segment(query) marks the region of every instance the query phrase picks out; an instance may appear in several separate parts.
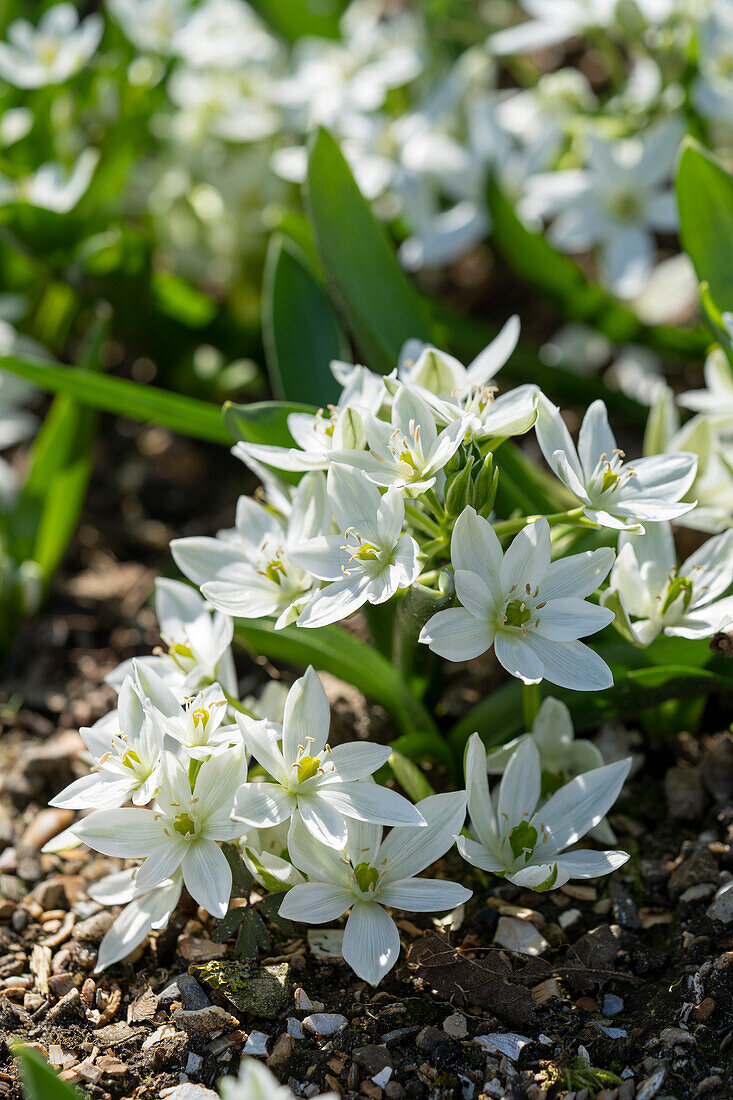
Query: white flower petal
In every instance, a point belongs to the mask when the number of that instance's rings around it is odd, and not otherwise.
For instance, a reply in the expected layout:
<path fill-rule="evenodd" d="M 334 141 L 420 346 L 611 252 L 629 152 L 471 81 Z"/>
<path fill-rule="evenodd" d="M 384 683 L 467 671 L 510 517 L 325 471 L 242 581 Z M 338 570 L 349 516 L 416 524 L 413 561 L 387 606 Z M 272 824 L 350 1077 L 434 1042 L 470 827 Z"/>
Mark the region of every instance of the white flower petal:
<path fill-rule="evenodd" d="M 438 612 L 428 620 L 422 630 L 419 638 L 420 642 L 428 644 L 431 650 L 441 656 L 453 661 L 466 661 L 478 656 L 488 650 L 494 642 L 494 627 L 487 621 L 477 619 L 463 608 L 450 608 Z"/>
<path fill-rule="evenodd" d="M 470 899 L 473 892 L 458 884 L 450 881 L 413 878 L 390 881 L 379 890 L 379 900 L 382 904 L 412 912 L 432 912 L 452 909 Z"/>
<path fill-rule="evenodd" d="M 264 782 L 248 782 L 240 786 L 236 792 L 233 813 L 234 817 L 252 826 L 264 828 L 277 825 L 289 819 L 297 807 L 297 798 L 276 784 Z"/>
<path fill-rule="evenodd" d="M 399 934 L 392 918 L 377 903 L 355 902 L 347 921 L 342 948 L 345 960 L 358 976 L 375 987 L 395 964 L 399 956 L 400 948 Z"/>
<path fill-rule="evenodd" d="M 428 828 L 422 827 L 393 829 L 382 843 L 379 858 L 385 860 L 384 881 L 391 881 L 416 875 L 438 859 L 450 849 L 465 820 L 466 804 L 466 793 L 462 791 L 429 796 L 417 803 L 417 808 L 428 824 Z"/>
<path fill-rule="evenodd" d="M 346 888 L 330 883 L 310 882 L 294 886 L 288 891 L 279 909 L 279 914 L 289 919 L 310 924 L 319 924 L 328 922 L 342 916 L 354 901 L 354 895 Z"/>
<path fill-rule="evenodd" d="M 625 759 L 593 770 L 576 777 L 554 794 L 541 809 L 541 823 L 550 831 L 552 847 L 558 852 L 574 843 L 599 823 L 616 801 L 630 770 L 631 758 Z"/>
<path fill-rule="evenodd" d="M 331 806 L 347 817 L 353 817 L 359 820 L 390 826 L 424 826 L 424 822 L 419 812 L 407 799 L 390 789 L 373 782 L 362 782 L 352 783 L 333 783 L 323 788 L 323 796 Z"/>
<path fill-rule="evenodd" d="M 190 844 L 182 862 L 182 871 L 185 884 L 192 897 L 211 915 L 220 918 L 225 916 L 228 908 L 232 884 L 232 874 L 227 860 L 220 848 L 214 841 L 202 837 Z"/>

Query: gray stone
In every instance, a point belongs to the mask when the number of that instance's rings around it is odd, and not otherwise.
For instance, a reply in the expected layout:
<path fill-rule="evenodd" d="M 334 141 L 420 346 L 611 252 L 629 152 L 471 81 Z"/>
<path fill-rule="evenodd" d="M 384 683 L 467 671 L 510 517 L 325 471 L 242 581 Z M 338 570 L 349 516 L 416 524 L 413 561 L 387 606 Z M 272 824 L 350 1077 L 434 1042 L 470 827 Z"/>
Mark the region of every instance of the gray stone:
<path fill-rule="evenodd" d="M 603 999 L 603 1003 L 602 1008 L 604 1015 L 611 1016 L 616 1014 L 623 1010 L 624 1006 L 624 1002 L 623 999 L 613 994 L 606 994 Z"/>
<path fill-rule="evenodd" d="M 707 911 L 707 915 L 710 919 L 725 923 L 730 923 L 733 919 L 733 879 L 725 884 L 718 890 L 712 903 Z"/>
<path fill-rule="evenodd" d="M 239 1012 L 270 1019 L 275 1018 L 288 1000 L 290 966 L 286 963 L 273 963 L 260 966 L 238 961 L 215 960 L 192 967 L 192 972 L 213 992 L 222 997 Z"/>
<path fill-rule="evenodd" d="M 668 889 L 671 899 L 676 900 L 691 886 L 717 880 L 718 868 L 717 862 L 708 849 L 703 849 L 692 852 L 683 859 L 670 876 L 668 884 Z"/>
<path fill-rule="evenodd" d="M 609 925 L 603 924 L 587 933 L 578 940 L 574 946 L 575 953 L 584 965 L 592 969 L 611 969 L 615 961 L 619 946 Z"/>
<path fill-rule="evenodd" d="M 666 1074 L 666 1069 L 663 1065 L 659 1065 L 650 1075 L 639 1084 L 636 1093 L 636 1100 L 650 1100 L 657 1095 L 663 1084 Z"/>
<path fill-rule="evenodd" d="M 193 1011 L 208 1007 L 211 1003 L 203 988 L 195 978 L 187 973 L 182 973 L 168 983 L 158 994 L 158 999 L 161 1004 L 168 1004 L 179 1000 L 185 1009 Z"/>
<path fill-rule="evenodd" d="M 171 1013 L 171 1022 L 176 1028 L 180 1029 L 193 1036 L 205 1036 L 225 1030 L 231 1031 L 239 1027 L 238 1019 L 219 1006 L 210 1005 L 208 1007 L 192 1011 L 181 1009 L 176 1010 Z"/>
<path fill-rule="evenodd" d="M 714 800 L 721 803 L 730 801 L 733 797 L 733 741 L 730 734 L 724 734 L 709 748 L 704 751 L 702 757 L 701 766 L 702 782 Z"/>
<path fill-rule="evenodd" d="M 665 777 L 665 792 L 670 814 L 675 820 L 688 821 L 700 819 L 704 815 L 707 799 L 703 788 L 700 769 L 696 767 L 685 768 L 679 767 L 673 767 L 668 770 Z"/>
<path fill-rule="evenodd" d="M 295 1050 L 295 1042 L 293 1037 L 285 1031 L 278 1038 L 275 1043 L 271 1054 L 267 1059 L 267 1064 L 270 1068 L 277 1069 L 285 1068 L 288 1064 Z"/>
<path fill-rule="evenodd" d="M 258 1057 L 265 1057 L 267 1054 L 267 1045 L 270 1037 L 261 1031 L 252 1031 L 249 1036 L 243 1049 L 243 1054 Z"/>
<path fill-rule="evenodd" d="M 508 916 L 500 916 L 493 942 L 498 945 L 519 953 L 535 956 L 540 955 L 551 946 L 532 922 Z"/>
<path fill-rule="evenodd" d="M 114 920 L 114 914 L 108 910 L 102 910 L 93 916 L 76 924 L 72 932 L 72 939 L 91 943 L 100 943 L 109 929 Z"/>
<path fill-rule="evenodd" d="M 393 1068 L 393 1059 L 385 1045 L 370 1044 L 357 1049 L 353 1053 L 353 1061 L 370 1077 L 374 1077 L 387 1067 Z"/>

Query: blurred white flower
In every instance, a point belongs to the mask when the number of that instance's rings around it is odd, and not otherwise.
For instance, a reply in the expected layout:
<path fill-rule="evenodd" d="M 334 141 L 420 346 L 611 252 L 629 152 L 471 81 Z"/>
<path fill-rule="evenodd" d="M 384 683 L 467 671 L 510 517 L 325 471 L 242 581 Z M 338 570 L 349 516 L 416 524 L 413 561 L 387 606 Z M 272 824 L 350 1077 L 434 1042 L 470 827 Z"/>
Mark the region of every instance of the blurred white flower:
<path fill-rule="evenodd" d="M 42 165 L 31 175 L 17 182 L 15 194 L 3 201 L 24 201 L 32 206 L 59 214 L 66 214 L 75 208 L 89 188 L 100 157 L 99 150 L 90 147 L 82 151 L 73 166 L 69 169 L 58 163 L 47 163 Z"/>
<path fill-rule="evenodd" d="M 286 1086 L 281 1085 L 270 1071 L 254 1058 L 247 1057 L 242 1060 L 237 1078 L 223 1076 L 218 1083 L 218 1089 L 222 1100 L 296 1100 L 295 1094 Z M 337 1093 L 330 1092 L 326 1094 L 319 1094 L 313 1100 L 338 1100 Z"/>
<path fill-rule="evenodd" d="M 64 2 L 52 6 L 44 12 L 36 26 L 24 19 L 13 20 L 7 28 L 7 42 L 0 42 L 0 77 L 18 88 L 31 89 L 64 83 L 75 74 L 90 60 L 101 40 L 104 27 L 102 15 L 94 13 L 80 21 L 76 5 Z"/>
<path fill-rule="evenodd" d="M 107 5 L 112 15 L 119 23 L 123 31 L 132 44 L 142 51 L 148 51 L 167 55 L 172 52 L 174 37 L 178 30 L 182 27 L 191 8 L 191 0 L 107 0 Z"/>
<path fill-rule="evenodd" d="M 552 221 L 547 235 L 554 245 L 566 252 L 583 252 L 599 246 L 603 271 L 613 291 L 623 298 L 633 298 L 643 290 L 652 272 L 655 249 L 653 233 L 675 231 L 678 223 L 676 204 L 670 184 L 671 169 L 682 134 L 680 122 L 672 118 L 630 139 L 610 141 L 592 133 L 589 137 L 586 167 L 538 174 L 528 178 L 519 211 L 531 219 L 541 218 Z"/>

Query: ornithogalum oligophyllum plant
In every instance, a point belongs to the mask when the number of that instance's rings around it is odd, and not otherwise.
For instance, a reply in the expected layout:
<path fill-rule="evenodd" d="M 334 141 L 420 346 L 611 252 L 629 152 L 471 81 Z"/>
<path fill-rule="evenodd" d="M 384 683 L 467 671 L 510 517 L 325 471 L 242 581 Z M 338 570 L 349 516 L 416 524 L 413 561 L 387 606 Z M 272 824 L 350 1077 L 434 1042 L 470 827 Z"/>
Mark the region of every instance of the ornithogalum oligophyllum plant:
<path fill-rule="evenodd" d="M 594 744 L 575 739 L 569 711 L 574 692 L 601 692 L 613 683 L 602 634 L 614 623 L 636 645 L 649 645 L 658 633 L 703 638 L 731 622 L 731 532 L 715 534 L 678 568 L 672 524 L 694 523 L 696 457 L 683 451 L 628 459 L 617 447 L 603 404 L 594 402 L 583 421 L 576 447 L 558 409 L 532 385 L 500 393 L 494 380 L 517 340 L 519 324 L 514 318 L 468 368 L 433 347 L 410 345 L 388 378 L 349 364 L 333 364 L 342 399 L 326 411 L 282 413 L 291 435 L 289 446 L 239 441 L 233 452 L 261 479 L 261 490 L 238 501 L 235 526 L 214 537 L 181 538 L 171 544 L 175 562 L 200 591 L 179 581 L 158 581 L 156 600 L 163 646 L 152 655 L 127 662 L 108 677 L 119 693 L 117 709 L 83 732 L 91 770 L 59 794 L 53 804 L 91 812 L 48 846 L 54 850 L 82 841 L 103 854 L 136 862 L 92 887 L 97 900 L 123 905 L 100 948 L 100 969 L 123 958 L 168 920 L 183 888 L 215 918 L 228 912 L 233 872 L 221 844 L 234 844 L 262 888 L 282 895 L 280 915 L 308 924 L 345 921 L 342 954 L 358 975 L 375 986 L 395 964 L 401 948 L 393 911 L 440 912 L 465 904 L 471 889 L 429 869 L 454 848 L 469 864 L 527 888 L 549 891 L 573 878 L 599 877 L 624 865 L 625 852 L 574 847 L 586 835 L 612 846 L 616 841 L 605 817 L 621 791 L 632 761 L 605 762 Z M 420 696 L 429 679 L 436 694 L 452 662 L 495 659 L 524 697 L 527 729 L 490 730 L 492 744 L 511 743 L 488 755 L 478 732 L 469 738 L 464 789 L 435 792 L 404 755 L 446 757 L 446 744 Z M 332 727 L 327 692 L 315 669 L 346 654 L 338 669 L 359 683 L 360 666 L 377 660 L 370 647 L 382 653 L 377 677 L 396 678 L 402 693 L 392 715 L 407 735 L 395 748 Z M 250 645 L 271 637 L 293 663 L 313 662 L 289 689 L 269 683 L 260 695 L 242 700 L 230 646 L 236 630 Z M 540 475 L 507 439 L 534 429 L 549 470 Z M 564 690 L 564 701 L 538 698 L 541 681 Z M 357 614 L 360 641 L 334 624 Z M 455 771 L 460 772 L 465 739 L 455 747 Z M 395 775 L 411 800 L 388 785 Z M 488 774 L 503 776 L 490 792 Z M 530 512 L 527 499 L 545 502 Z"/>

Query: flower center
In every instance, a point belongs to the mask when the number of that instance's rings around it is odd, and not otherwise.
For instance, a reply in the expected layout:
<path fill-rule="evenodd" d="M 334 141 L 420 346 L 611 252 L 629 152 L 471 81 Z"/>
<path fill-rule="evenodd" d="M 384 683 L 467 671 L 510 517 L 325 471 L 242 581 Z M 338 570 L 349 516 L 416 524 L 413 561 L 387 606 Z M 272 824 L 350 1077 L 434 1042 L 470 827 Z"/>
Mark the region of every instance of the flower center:
<path fill-rule="evenodd" d="M 532 616 L 531 610 L 526 606 L 525 602 L 519 599 L 513 599 L 506 605 L 504 613 L 505 619 L 505 626 L 522 629 Z"/>
<path fill-rule="evenodd" d="M 665 600 L 662 607 L 663 616 L 667 612 L 677 599 L 682 598 L 682 604 L 684 611 L 688 607 L 692 597 L 693 583 L 690 579 L 680 576 L 676 576 L 670 580 Z"/>
<path fill-rule="evenodd" d="M 620 475 L 609 468 L 604 471 L 601 490 L 603 493 L 616 487 L 620 479 Z"/>
<path fill-rule="evenodd" d="M 281 584 L 281 575 L 285 576 L 285 569 L 281 560 L 276 558 L 269 562 L 265 570 L 265 575 L 270 581 L 279 585 Z"/>
<path fill-rule="evenodd" d="M 364 894 L 373 891 L 375 887 L 379 877 L 377 870 L 369 864 L 363 862 L 354 867 L 354 877 L 359 888 Z"/>
<path fill-rule="evenodd" d="M 631 191 L 620 191 L 611 197 L 608 205 L 611 213 L 617 220 L 625 222 L 633 222 L 639 219 L 641 211 L 641 204 L 637 195 Z"/>
<path fill-rule="evenodd" d="M 525 862 L 528 862 L 534 850 L 538 837 L 537 828 L 524 821 L 512 828 L 508 835 L 511 849 L 515 859 L 524 856 Z"/>
<path fill-rule="evenodd" d="M 188 813 L 184 812 L 176 817 L 174 823 L 174 830 L 182 836 L 187 838 L 195 833 L 195 822 Z"/>
<path fill-rule="evenodd" d="M 312 778 L 317 775 L 321 767 L 321 763 L 317 757 L 309 756 L 302 756 L 295 765 L 298 769 L 300 782 L 304 782 Z"/>
<path fill-rule="evenodd" d="M 134 770 L 135 766 L 141 763 L 139 756 L 134 749 L 128 749 L 122 758 L 122 764 L 126 767 Z"/>
<path fill-rule="evenodd" d="M 191 716 L 193 719 L 193 725 L 194 729 L 198 729 L 199 726 L 205 726 L 211 716 L 206 708 L 207 707 L 199 707 Z"/>

